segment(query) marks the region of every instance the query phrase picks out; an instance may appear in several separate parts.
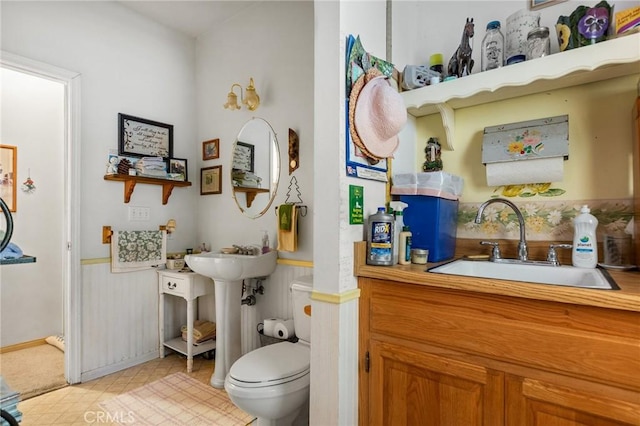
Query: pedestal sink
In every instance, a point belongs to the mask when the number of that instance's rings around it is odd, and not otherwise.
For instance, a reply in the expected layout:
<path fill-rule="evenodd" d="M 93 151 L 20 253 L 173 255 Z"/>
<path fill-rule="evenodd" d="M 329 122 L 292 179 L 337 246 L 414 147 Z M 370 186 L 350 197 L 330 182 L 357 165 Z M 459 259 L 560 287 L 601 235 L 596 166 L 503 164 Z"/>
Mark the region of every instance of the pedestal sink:
<path fill-rule="evenodd" d="M 188 266 L 195 272 L 201 275 L 214 279 L 216 318 L 216 348 L 214 372 L 210 381 L 211 385 L 216 388 L 224 388 L 224 381 L 231 366 L 241 355 L 241 317 L 240 313 L 243 279 L 265 277 L 275 272 L 277 257 L 277 251 L 273 250 L 267 253 L 258 255 L 246 255 L 215 253 L 211 252 L 198 254 L 186 255 L 185 260 Z"/>

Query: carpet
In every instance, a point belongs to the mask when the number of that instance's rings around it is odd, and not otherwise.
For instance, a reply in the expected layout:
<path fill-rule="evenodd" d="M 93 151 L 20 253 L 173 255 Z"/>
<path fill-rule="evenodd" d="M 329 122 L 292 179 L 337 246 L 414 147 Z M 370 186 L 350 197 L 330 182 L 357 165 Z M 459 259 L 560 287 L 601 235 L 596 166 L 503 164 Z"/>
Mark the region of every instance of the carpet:
<path fill-rule="evenodd" d="M 21 401 L 64 387 L 68 385 L 64 376 L 64 353 L 50 345 L 45 344 L 37 346 L 0 354 L 0 373 L 9 387 L 14 391 L 19 393 Z"/>
<path fill-rule="evenodd" d="M 224 390 L 214 388 L 190 377 L 187 373 L 178 372 L 100 403 L 101 408 L 107 413 L 107 417 L 122 424 L 156 426 L 160 425 L 183 426 L 210 425 L 223 426 L 247 425 L 252 422 L 253 418 L 235 406 L 230 400 Z"/>

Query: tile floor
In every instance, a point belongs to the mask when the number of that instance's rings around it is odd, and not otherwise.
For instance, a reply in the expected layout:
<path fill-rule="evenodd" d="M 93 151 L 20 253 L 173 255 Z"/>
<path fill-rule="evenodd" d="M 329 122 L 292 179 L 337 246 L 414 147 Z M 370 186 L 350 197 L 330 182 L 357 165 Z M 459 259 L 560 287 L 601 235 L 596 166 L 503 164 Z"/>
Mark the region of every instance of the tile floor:
<path fill-rule="evenodd" d="M 186 358 L 177 354 L 171 354 L 162 359 L 159 358 L 85 383 L 69 386 L 18 403 L 18 410 L 23 413 L 21 426 L 34 426 L 65 425 L 69 426 L 95 424 L 114 424 L 101 417 L 104 413 L 98 404 L 103 401 L 176 372 L 186 372 Z M 206 360 L 201 357 L 194 357 L 192 377 L 208 384 L 213 370 L 213 360 Z"/>

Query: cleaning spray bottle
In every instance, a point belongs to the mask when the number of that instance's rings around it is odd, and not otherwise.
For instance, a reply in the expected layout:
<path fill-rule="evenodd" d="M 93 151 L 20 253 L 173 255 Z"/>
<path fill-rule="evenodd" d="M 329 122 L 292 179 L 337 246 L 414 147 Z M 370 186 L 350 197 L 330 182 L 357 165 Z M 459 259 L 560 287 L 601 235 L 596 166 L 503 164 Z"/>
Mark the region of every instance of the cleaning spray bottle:
<path fill-rule="evenodd" d="M 400 246 L 399 241 L 400 233 L 403 229 L 404 225 L 403 216 L 403 210 L 409 205 L 405 203 L 400 201 L 391 201 L 390 206 L 393 210 L 395 217 L 395 223 L 394 228 L 396 232 L 394 233 L 393 256 L 393 264 L 399 264 L 399 248 Z"/>
<path fill-rule="evenodd" d="M 592 268 L 596 267 L 598 259 L 598 252 L 596 236 L 596 232 L 598 221 L 596 217 L 590 214 L 590 210 L 587 205 L 583 205 L 578 216 L 574 220 L 574 233 L 572 257 L 572 263 L 574 267 Z"/>

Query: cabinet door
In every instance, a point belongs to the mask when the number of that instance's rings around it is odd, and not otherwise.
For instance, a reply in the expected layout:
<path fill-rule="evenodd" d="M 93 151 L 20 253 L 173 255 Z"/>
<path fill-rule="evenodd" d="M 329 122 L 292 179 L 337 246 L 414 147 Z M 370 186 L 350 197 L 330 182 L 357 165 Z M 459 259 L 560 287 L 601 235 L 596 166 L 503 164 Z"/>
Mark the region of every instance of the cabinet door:
<path fill-rule="evenodd" d="M 369 422 L 373 425 L 465 426 L 480 425 L 502 425 L 504 409 L 503 373 L 434 353 L 429 353 L 390 343 L 371 340 L 370 351 Z"/>
<path fill-rule="evenodd" d="M 507 375 L 506 380 L 506 416 L 508 425 L 537 426 L 605 426 L 636 425 L 640 424 L 640 401 L 636 395 L 628 394 L 629 398 L 624 400 L 618 397 L 627 394 L 624 390 L 615 390 L 609 394 L 601 389 L 576 389 L 565 385 L 561 386 L 533 379 Z"/>

